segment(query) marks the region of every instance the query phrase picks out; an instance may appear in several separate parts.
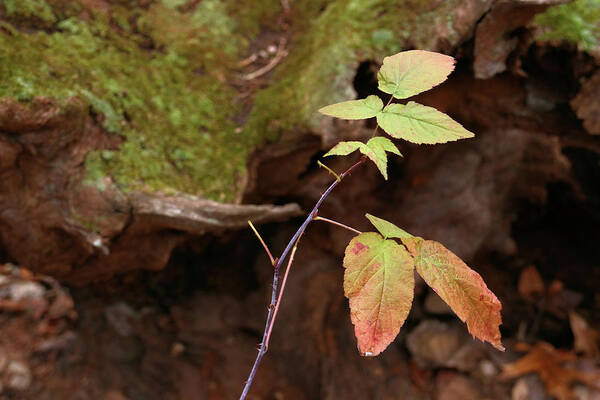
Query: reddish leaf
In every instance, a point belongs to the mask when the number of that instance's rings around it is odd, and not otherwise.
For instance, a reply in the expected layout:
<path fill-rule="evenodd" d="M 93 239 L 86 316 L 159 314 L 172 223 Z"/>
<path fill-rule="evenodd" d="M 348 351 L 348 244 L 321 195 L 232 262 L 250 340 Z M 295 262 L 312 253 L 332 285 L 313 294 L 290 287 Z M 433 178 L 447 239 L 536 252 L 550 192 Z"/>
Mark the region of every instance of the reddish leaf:
<path fill-rule="evenodd" d="M 379 88 L 383 92 L 391 94 L 396 98 L 401 99 L 407 98 L 430 89 L 446 80 L 448 75 L 454 70 L 454 58 L 438 53 L 421 50 L 406 51 L 384 58 L 382 66 L 378 74 Z"/>
<path fill-rule="evenodd" d="M 351 240 L 345 251 L 344 264 L 345 271 L 344 280 L 344 287 L 345 295 L 349 298 L 351 313 L 351 319 L 354 325 L 360 353 L 366 356 L 375 356 L 382 352 L 396 337 L 407 316 L 412 304 L 414 287 L 414 261 L 405 248 L 392 240 L 385 240 L 378 233 L 368 232 L 359 235 Z"/>
<path fill-rule="evenodd" d="M 423 239 L 415 237 L 403 240 L 403 241 L 415 259 L 415 264 L 417 271 L 423 278 L 451 308 L 463 322 L 466 322 L 469 332 L 480 340 L 487 341 L 499 350 L 503 350 L 499 328 L 501 321 L 501 304 L 494 294 L 489 290 L 480 275 L 469 267 L 458 257 L 438 242 Z"/>

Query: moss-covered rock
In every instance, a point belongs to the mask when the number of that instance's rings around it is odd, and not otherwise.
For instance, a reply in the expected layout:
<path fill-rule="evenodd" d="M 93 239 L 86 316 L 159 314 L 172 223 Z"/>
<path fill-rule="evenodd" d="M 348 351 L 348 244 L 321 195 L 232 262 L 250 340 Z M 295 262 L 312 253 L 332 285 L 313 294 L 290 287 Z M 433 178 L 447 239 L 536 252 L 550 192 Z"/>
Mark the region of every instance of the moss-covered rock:
<path fill-rule="evenodd" d="M 248 43 L 243 33 L 257 33 L 257 26 L 241 19 L 240 23 L 228 14 L 233 2 L 204 1 L 191 10 L 183 11 L 175 7 L 181 2 L 171 1 L 155 2 L 146 8 L 112 5 L 109 12 L 97 9 L 85 10 L 83 6 L 66 8 L 60 3 L 15 0 L 4 2 L 5 23 L 0 34 L 0 97 L 11 97 L 25 103 L 41 96 L 60 100 L 75 96 L 85 100 L 107 131 L 124 137 L 123 144 L 117 149 L 106 149 L 89 154 L 87 162 L 88 181 L 96 181 L 106 174 L 111 175 L 122 188 L 154 190 L 167 188 L 223 201 L 232 201 L 240 187 L 237 182 L 244 171 L 247 150 L 241 142 L 231 119 L 236 112 L 235 91 L 227 83 L 236 60 Z"/>
<path fill-rule="evenodd" d="M 319 118 L 313 112 L 324 104 L 353 97 L 351 82 L 359 61 L 369 59 L 378 60 L 405 47 L 439 49 L 441 43 L 456 44 L 484 10 L 471 12 L 474 17 L 466 23 L 456 20 L 461 1 L 379 0 L 314 0 L 297 2 L 289 12 L 292 17 L 288 56 L 276 69 L 268 84 L 255 94 L 249 117 L 236 118 L 243 113 L 237 101 L 238 92 L 231 83 L 237 79 L 237 62 L 246 55 L 250 44 L 262 27 L 281 13 L 282 6 L 279 0 L 262 0 L 249 4 L 232 0 L 220 1 L 153 0 L 145 2 L 118 0 L 101 2 L 53 0 L 5 0 L 0 7 L 3 22 L 0 33 L 0 97 L 10 97 L 26 104 L 39 96 L 63 101 L 74 96 L 85 101 L 97 121 L 109 132 L 123 138 L 121 146 L 89 152 L 86 163 L 88 183 L 99 183 L 108 174 L 124 190 L 139 189 L 149 191 L 163 190 L 189 193 L 224 202 L 235 201 L 242 191 L 248 154 L 256 147 L 292 129 L 318 129 Z M 233 121 L 246 120 L 240 127 Z"/>
<path fill-rule="evenodd" d="M 600 0 L 576 0 L 570 3 L 564 4 L 551 7 L 543 13 L 536 16 L 535 23 L 545 29 L 539 38 L 545 40 L 565 40 L 576 44 L 587 50 L 591 50 L 600 44 Z"/>

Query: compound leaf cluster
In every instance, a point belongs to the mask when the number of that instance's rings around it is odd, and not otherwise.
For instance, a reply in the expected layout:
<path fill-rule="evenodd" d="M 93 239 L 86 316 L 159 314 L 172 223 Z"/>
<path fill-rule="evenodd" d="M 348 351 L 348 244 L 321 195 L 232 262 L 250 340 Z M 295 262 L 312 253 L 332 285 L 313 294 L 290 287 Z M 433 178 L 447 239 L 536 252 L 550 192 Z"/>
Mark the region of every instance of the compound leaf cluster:
<path fill-rule="evenodd" d="M 412 304 L 414 288 L 414 274 L 415 270 L 467 325 L 469 332 L 476 338 L 491 343 L 494 347 L 503 350 L 499 328 L 501 321 L 501 305 L 497 298 L 487 287 L 480 275 L 469 267 L 458 257 L 438 242 L 415 237 L 390 222 L 367 214 L 368 218 L 380 233 L 372 232 L 363 233 L 353 238 L 345 250 L 344 265 L 344 291 L 350 302 L 351 316 L 360 353 L 366 356 L 375 356 L 384 350 L 396 337 L 407 316 Z M 400 243 L 389 238 L 400 238 Z"/>
<path fill-rule="evenodd" d="M 418 144 L 435 144 L 473 137 L 473 134 L 447 115 L 433 108 L 411 101 L 406 104 L 390 104 L 386 106 L 378 96 L 372 95 L 364 99 L 347 101 L 326 106 L 318 110 L 322 114 L 342 119 L 357 120 L 375 117 L 379 126 L 393 138 L 402 139 Z M 378 74 L 379 89 L 397 99 L 405 99 L 430 89 L 446 80 L 454 68 L 454 58 L 442 54 L 421 50 L 411 50 L 384 58 L 383 64 Z M 375 163 L 386 180 L 387 151 L 400 155 L 395 146 L 393 148 L 386 142 L 387 149 L 376 151 L 367 143 L 366 147 L 359 145 L 360 142 L 342 142 L 325 155 L 346 155 L 358 149 Z M 369 154 L 372 150 L 376 154 Z"/>
<path fill-rule="evenodd" d="M 473 336 L 490 343 L 498 349 L 503 349 L 499 330 L 501 303 L 487 287 L 480 275 L 471 269 L 458 257 L 438 242 L 415 237 L 386 220 L 367 214 L 366 216 L 379 232 L 369 232 L 358 235 L 347 246 L 344 259 L 344 291 L 350 302 L 351 316 L 361 354 L 371 356 L 379 354 L 394 340 L 405 320 L 412 305 L 415 270 L 467 325 L 469 331 Z M 392 98 L 405 99 L 430 89 L 446 80 L 454 68 L 454 58 L 442 54 L 420 50 L 411 50 L 385 58 L 378 74 L 379 89 L 392 96 L 386 107 L 379 97 L 372 95 L 364 99 L 347 101 L 326 106 L 318 110 L 323 114 L 338 118 L 352 120 L 376 118 L 378 126 L 391 137 L 419 144 L 435 144 L 473 137 L 472 133 L 447 115 L 433 108 L 411 101 L 406 104 L 391 104 Z M 339 155 L 344 156 L 358 150 L 372 161 L 387 180 L 387 151 L 401 156 L 396 146 L 386 137 L 373 137 L 366 144 L 359 141 L 339 142 L 325 156 Z"/>

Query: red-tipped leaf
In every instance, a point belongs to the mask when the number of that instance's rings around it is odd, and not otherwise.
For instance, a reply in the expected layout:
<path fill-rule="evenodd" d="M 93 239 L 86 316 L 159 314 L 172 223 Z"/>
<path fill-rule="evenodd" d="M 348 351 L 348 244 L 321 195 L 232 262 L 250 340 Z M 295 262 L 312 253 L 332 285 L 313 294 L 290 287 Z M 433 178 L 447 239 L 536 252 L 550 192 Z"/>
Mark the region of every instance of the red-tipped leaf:
<path fill-rule="evenodd" d="M 361 234 L 353 239 L 346 248 L 344 260 L 344 291 L 350 302 L 351 320 L 355 327 L 355 332 L 360 353 L 366 356 L 375 356 L 382 352 L 396 337 L 408 314 L 412 304 L 414 288 L 414 260 L 405 248 L 392 240 L 385 240 L 377 233 L 370 232 Z"/>

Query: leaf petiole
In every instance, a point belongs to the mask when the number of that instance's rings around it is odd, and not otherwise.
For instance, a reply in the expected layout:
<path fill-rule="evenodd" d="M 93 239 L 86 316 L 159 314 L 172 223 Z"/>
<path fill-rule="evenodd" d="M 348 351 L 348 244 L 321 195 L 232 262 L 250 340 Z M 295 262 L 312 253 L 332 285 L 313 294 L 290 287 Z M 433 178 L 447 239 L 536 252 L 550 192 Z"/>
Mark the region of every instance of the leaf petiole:
<path fill-rule="evenodd" d="M 317 163 L 320 167 L 324 168 L 329 172 L 336 178 L 339 183 L 341 180 L 340 176 L 337 174 L 331 169 L 324 164 L 319 161 L 317 161 Z"/>
<path fill-rule="evenodd" d="M 362 232 L 351 227 L 336 221 L 326 218 L 318 216 L 317 215 L 314 219 L 314 220 L 319 221 L 323 221 L 343 228 L 353 232 L 357 234 L 361 234 Z"/>
<path fill-rule="evenodd" d="M 248 223 L 251 228 L 264 248 L 269 258 L 272 265 L 275 266 L 277 262 L 277 259 L 274 259 L 268 247 L 257 230 L 254 226 L 251 221 L 248 221 Z"/>

